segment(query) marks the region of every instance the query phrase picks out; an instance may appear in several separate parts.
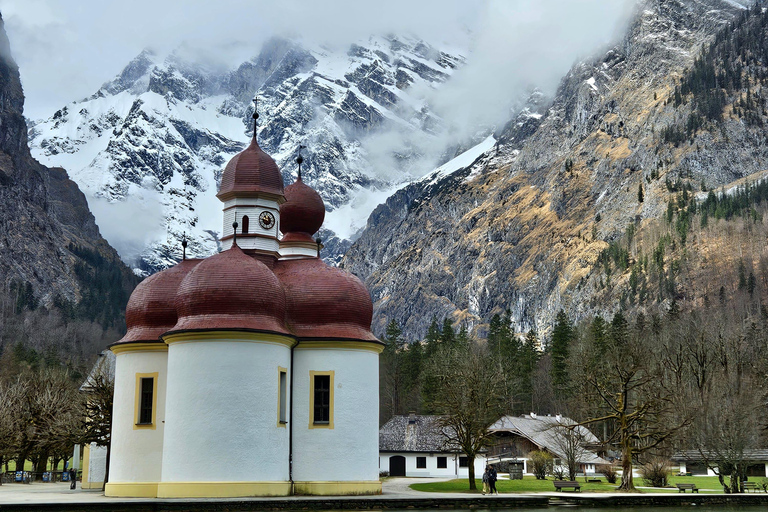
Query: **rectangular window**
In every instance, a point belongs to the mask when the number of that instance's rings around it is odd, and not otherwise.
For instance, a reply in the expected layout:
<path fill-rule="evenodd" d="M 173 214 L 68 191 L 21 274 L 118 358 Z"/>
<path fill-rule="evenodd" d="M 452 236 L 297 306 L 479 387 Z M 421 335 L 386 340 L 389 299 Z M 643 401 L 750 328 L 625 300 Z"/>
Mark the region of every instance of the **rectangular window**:
<path fill-rule="evenodd" d="M 310 428 L 333 428 L 333 406 L 334 372 L 330 371 L 322 372 L 310 371 Z"/>
<path fill-rule="evenodd" d="M 437 457 L 437 468 L 442 469 L 446 469 L 447 467 L 447 457 Z"/>
<path fill-rule="evenodd" d="M 157 389 L 158 373 L 147 373 L 145 374 L 136 374 L 136 378 L 134 428 L 137 429 L 143 428 L 154 429 L 156 422 L 157 400 Z"/>
<path fill-rule="evenodd" d="M 287 369 L 279 367 L 278 384 L 278 426 L 284 426 L 287 422 Z"/>
<path fill-rule="evenodd" d="M 152 424 L 153 399 L 154 378 L 141 378 L 141 400 L 139 412 L 139 424 L 143 425 Z"/>
<path fill-rule="evenodd" d="M 468 467 L 468 458 L 463 456 L 460 456 L 459 459 L 459 467 Z"/>
<path fill-rule="evenodd" d="M 325 424 L 329 422 L 330 416 L 330 376 L 326 375 L 314 375 L 314 409 L 313 422 L 317 424 L 321 423 Z"/>
<path fill-rule="evenodd" d="M 426 469 L 426 457 L 417 457 L 416 460 L 416 465 L 417 469 Z"/>

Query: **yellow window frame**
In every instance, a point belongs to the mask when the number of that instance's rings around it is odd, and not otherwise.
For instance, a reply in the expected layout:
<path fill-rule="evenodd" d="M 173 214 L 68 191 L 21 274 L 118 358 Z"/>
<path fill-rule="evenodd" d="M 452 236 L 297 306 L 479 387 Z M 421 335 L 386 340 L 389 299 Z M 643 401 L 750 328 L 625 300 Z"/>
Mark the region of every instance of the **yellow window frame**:
<path fill-rule="evenodd" d="M 287 404 L 288 396 L 288 369 L 283 367 L 278 367 L 277 396 L 277 426 L 280 427 L 285 428 L 288 422 L 288 402 Z M 281 378 L 285 374 L 285 397 L 283 394 Z M 281 407 L 284 403 L 285 407 L 285 418 L 283 419 L 281 412 Z"/>
<path fill-rule="evenodd" d="M 310 371 L 309 415 L 309 428 L 313 429 L 317 428 L 332 429 L 334 428 L 334 383 L 335 371 Z M 321 376 L 324 375 L 330 376 L 329 383 L 329 419 L 328 423 L 314 423 L 314 403 L 315 391 L 314 380 L 315 376 Z"/>
<path fill-rule="evenodd" d="M 155 372 L 153 373 L 136 373 L 135 401 L 134 418 L 134 424 L 133 429 L 137 430 L 141 429 L 156 430 L 156 415 L 158 406 L 157 397 L 158 379 L 159 373 Z M 153 378 L 152 418 L 151 424 L 139 424 L 140 416 L 141 392 L 141 380 L 144 378 Z"/>

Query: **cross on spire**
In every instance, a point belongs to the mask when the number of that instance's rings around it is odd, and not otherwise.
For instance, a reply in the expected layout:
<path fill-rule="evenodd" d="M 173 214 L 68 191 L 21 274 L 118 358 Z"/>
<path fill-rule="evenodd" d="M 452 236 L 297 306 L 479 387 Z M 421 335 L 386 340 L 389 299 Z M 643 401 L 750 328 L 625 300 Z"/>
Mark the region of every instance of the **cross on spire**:
<path fill-rule="evenodd" d="M 252 100 L 254 104 L 254 112 L 252 116 L 252 117 L 254 121 L 253 133 L 253 137 L 256 138 L 257 125 L 257 121 L 259 117 L 258 110 L 258 96 L 257 96 Z"/>
<path fill-rule="evenodd" d="M 188 244 L 187 242 L 186 233 L 184 233 L 181 243 L 183 250 L 183 255 L 182 259 L 185 260 L 186 260 L 186 249 Z"/>
<path fill-rule="evenodd" d="M 306 148 L 307 147 L 303 145 L 299 145 L 298 152 L 298 156 L 296 159 L 296 161 L 298 165 L 298 180 L 301 180 L 301 165 L 304 160 L 301 154 L 301 150 Z"/>

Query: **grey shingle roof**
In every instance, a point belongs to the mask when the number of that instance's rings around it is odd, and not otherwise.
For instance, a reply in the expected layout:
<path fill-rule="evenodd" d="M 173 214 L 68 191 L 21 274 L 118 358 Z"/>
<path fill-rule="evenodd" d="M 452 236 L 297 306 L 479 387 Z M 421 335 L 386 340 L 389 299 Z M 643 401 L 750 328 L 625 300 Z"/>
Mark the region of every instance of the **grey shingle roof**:
<path fill-rule="evenodd" d="M 763 462 L 768 461 L 768 449 L 744 449 L 744 458 L 746 461 L 759 462 Z M 672 460 L 677 462 L 690 461 L 702 461 L 703 459 L 699 451 L 697 450 L 684 450 L 676 453 L 671 457 Z M 709 456 L 716 459 L 716 454 L 710 452 Z"/>
<path fill-rule="evenodd" d="M 453 453 L 459 451 L 454 447 L 450 446 L 440 424 L 440 416 L 418 415 L 403 416 L 395 416 L 381 427 L 379 433 L 379 450 L 386 452 L 434 452 Z"/>
<path fill-rule="evenodd" d="M 106 350 L 103 352 L 99 353 L 99 357 L 90 371 L 88 376 L 80 387 L 80 391 L 85 391 L 87 392 L 92 385 L 95 377 L 99 372 L 103 372 L 108 377 L 110 381 L 114 381 L 115 367 L 115 360 L 116 362 L 115 354 L 110 350 Z"/>
<path fill-rule="evenodd" d="M 558 446 L 558 431 L 556 427 L 560 425 L 573 425 L 577 423 L 568 417 L 556 416 L 522 415 L 524 416 L 503 416 L 488 429 L 494 432 L 508 432 L 522 436 L 528 439 L 536 445 L 558 456 L 563 457 Z M 576 426 L 575 429 L 580 433 L 585 444 L 600 444 L 599 440 L 586 426 Z M 608 464 L 608 462 L 589 451 L 585 451 L 581 463 L 600 464 Z"/>

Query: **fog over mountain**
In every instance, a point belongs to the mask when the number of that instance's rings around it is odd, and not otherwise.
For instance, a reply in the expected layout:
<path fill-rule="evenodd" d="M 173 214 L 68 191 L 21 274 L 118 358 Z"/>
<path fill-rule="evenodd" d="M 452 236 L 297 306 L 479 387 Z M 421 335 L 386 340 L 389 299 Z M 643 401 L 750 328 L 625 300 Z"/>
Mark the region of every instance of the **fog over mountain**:
<path fill-rule="evenodd" d="M 203 75 L 220 77 L 263 54 L 264 43 L 276 36 L 286 38 L 324 63 L 341 62 L 349 56 L 352 44 L 370 45 L 371 38 L 389 37 L 423 42 L 433 52 L 444 52 L 457 62 L 443 77 L 426 77 L 411 84 L 397 84 L 398 91 L 407 89 L 407 101 L 399 96 L 394 105 L 381 105 L 375 98 L 369 109 L 391 120 L 390 111 L 403 122 L 368 123 L 351 131 L 346 121 L 335 127 L 345 132 L 333 139 L 346 148 L 339 160 L 325 159 L 325 166 L 333 166 L 338 184 L 320 189 L 336 216 L 329 215 L 331 253 L 339 257 L 370 211 L 396 189 L 420 177 L 448 159 L 478 143 L 516 116 L 535 87 L 548 97 L 571 65 L 617 39 L 633 8 L 631 0 L 585 0 L 566 2 L 552 0 L 404 2 L 377 4 L 350 1 L 258 3 L 220 2 L 214 7 L 202 2 L 138 2 L 116 4 L 89 0 L 75 3 L 51 0 L 5 0 L 0 5 L 11 37 L 16 41 L 21 76 L 27 97 L 27 119 L 52 122 L 50 117 L 68 103 L 93 96 L 147 47 L 160 64 L 171 54 L 176 62 L 192 63 Z M 238 97 L 238 106 L 225 112 L 228 116 L 243 119 L 238 128 L 228 123 L 226 133 L 196 118 L 196 129 L 225 137 L 211 159 L 190 149 L 186 157 L 201 175 L 194 193 L 184 190 L 180 195 L 193 196 L 181 207 L 156 180 L 133 177 L 134 195 L 141 199 L 137 204 L 106 192 L 115 178 L 104 152 L 84 152 L 88 137 L 79 132 L 67 134 L 53 150 L 33 149 L 37 157 L 66 168 L 85 191 L 104 234 L 130 263 L 152 271 L 173 261 L 178 237 L 196 226 L 203 215 L 215 215 L 215 170 L 249 138 L 247 103 Z M 328 115 L 328 103 L 312 114 L 290 119 L 296 136 L 271 140 L 288 182 L 291 152 L 308 132 L 325 130 L 318 123 Z M 177 226 L 167 221 L 185 208 L 197 212 Z M 299 105 L 309 100 L 298 91 L 289 96 L 295 112 L 305 112 Z M 215 249 L 215 233 L 198 247 L 200 256 Z M 270 134 L 290 128 L 283 120 L 261 128 Z M 264 81 L 244 95 L 263 94 Z M 117 120 L 100 127 L 117 134 Z M 365 91 L 354 99 L 367 103 L 372 93 Z M 77 164 L 66 160 L 64 153 L 80 155 Z M 45 143 L 32 130 L 32 146 Z M 326 66 L 311 72 L 330 77 Z M 399 64 L 394 61 L 387 72 L 396 74 Z M 97 178 L 99 168 L 114 177 Z M 222 107 L 211 100 L 207 112 Z M 78 176 L 88 176 L 88 182 L 80 182 Z M 267 100 L 265 108 L 278 107 Z M 68 126 L 81 126 L 83 119 Z M 139 208 L 142 215 L 130 215 Z M 161 114 L 155 121 L 165 123 Z"/>

